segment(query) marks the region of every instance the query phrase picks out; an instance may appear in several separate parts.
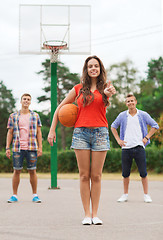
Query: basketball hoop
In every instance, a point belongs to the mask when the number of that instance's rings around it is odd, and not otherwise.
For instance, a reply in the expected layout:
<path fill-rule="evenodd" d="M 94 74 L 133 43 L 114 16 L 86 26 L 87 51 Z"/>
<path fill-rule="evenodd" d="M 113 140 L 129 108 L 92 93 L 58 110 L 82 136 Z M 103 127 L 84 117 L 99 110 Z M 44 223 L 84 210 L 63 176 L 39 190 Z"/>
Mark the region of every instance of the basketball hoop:
<path fill-rule="evenodd" d="M 53 63 L 58 61 L 58 59 L 59 51 L 66 48 L 67 47 L 67 43 L 65 41 L 55 40 L 48 40 L 50 41 L 45 41 L 43 44 L 43 48 L 46 49 L 51 50 L 51 62 Z"/>

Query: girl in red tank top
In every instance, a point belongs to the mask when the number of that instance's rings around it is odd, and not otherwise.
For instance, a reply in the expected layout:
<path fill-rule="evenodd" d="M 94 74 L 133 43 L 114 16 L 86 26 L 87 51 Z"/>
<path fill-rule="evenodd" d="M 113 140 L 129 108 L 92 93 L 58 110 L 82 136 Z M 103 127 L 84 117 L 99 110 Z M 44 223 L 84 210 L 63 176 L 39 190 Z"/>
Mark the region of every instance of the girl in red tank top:
<path fill-rule="evenodd" d="M 51 147 L 56 140 L 55 130 L 58 120 L 58 114 L 59 110 L 63 105 L 77 101 L 78 107 L 79 109 L 73 135 L 71 148 L 73 148 L 76 155 L 80 177 L 80 191 L 85 215 L 82 224 L 85 225 L 91 225 L 92 223 L 96 225 L 102 224 L 102 220 L 97 217 L 101 188 L 101 175 L 107 152 L 110 148 L 109 142 L 108 125 L 106 117 L 106 107 L 109 106 L 109 97 L 116 93 L 114 86 L 110 82 L 106 84 L 106 72 L 102 62 L 97 56 L 90 56 L 85 61 L 81 79 L 81 83 L 72 88 L 67 96 L 57 108 L 54 114 L 52 124 L 49 132 L 48 139 Z M 91 210 L 90 207 L 90 201 L 91 203 Z"/>

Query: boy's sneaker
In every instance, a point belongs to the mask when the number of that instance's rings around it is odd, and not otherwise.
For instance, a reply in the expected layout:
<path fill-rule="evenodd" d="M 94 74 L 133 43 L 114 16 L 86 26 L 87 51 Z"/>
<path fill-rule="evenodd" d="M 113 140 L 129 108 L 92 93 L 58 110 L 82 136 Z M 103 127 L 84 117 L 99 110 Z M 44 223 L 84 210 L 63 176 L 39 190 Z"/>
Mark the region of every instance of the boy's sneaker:
<path fill-rule="evenodd" d="M 36 203 L 41 203 L 41 198 L 40 200 L 38 196 L 34 196 L 36 197 L 33 197 L 32 201 Z"/>
<path fill-rule="evenodd" d="M 151 197 L 147 194 L 144 194 L 144 202 L 149 203 L 153 202 L 152 201 Z"/>
<path fill-rule="evenodd" d="M 128 194 L 124 194 L 116 201 L 119 202 L 127 202 L 128 200 Z"/>
<path fill-rule="evenodd" d="M 18 200 L 15 196 L 11 196 L 11 198 L 6 201 L 9 203 L 19 202 L 18 201 Z"/>

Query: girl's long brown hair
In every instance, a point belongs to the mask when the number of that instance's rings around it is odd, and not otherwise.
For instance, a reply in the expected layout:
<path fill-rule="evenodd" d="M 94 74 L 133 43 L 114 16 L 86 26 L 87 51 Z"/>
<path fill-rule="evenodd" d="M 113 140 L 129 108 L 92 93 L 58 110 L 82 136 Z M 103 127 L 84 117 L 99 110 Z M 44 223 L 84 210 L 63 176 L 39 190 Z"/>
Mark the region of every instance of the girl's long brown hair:
<path fill-rule="evenodd" d="M 91 82 L 92 84 L 91 78 L 88 74 L 88 69 L 87 71 L 88 66 L 87 65 L 90 59 L 96 59 L 98 62 L 100 66 L 100 73 L 98 77 L 97 76 L 97 80 L 96 87 L 98 91 L 99 91 L 102 96 L 103 101 L 106 107 L 107 106 L 109 105 L 109 101 L 107 99 L 106 95 L 104 94 L 104 90 L 106 86 L 106 72 L 104 66 L 102 62 L 98 57 L 94 55 L 95 56 L 91 56 L 86 59 L 83 67 L 83 71 L 82 75 L 81 80 L 82 87 L 79 92 L 79 96 L 76 98 L 79 98 L 81 94 L 83 94 L 83 98 L 82 98 L 84 107 L 85 106 L 88 105 L 94 100 L 94 95 L 91 91 Z"/>

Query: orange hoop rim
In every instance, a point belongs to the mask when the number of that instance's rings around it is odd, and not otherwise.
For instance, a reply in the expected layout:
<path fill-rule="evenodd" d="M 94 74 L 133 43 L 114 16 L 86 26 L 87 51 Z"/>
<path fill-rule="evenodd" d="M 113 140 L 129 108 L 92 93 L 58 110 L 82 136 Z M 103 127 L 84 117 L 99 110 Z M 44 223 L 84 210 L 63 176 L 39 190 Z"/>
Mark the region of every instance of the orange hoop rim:
<path fill-rule="evenodd" d="M 65 41 L 55 40 L 47 40 L 49 41 L 45 41 L 43 44 L 43 47 L 46 49 L 53 50 L 51 51 L 55 50 L 59 50 L 63 49 L 67 47 L 67 43 Z"/>

